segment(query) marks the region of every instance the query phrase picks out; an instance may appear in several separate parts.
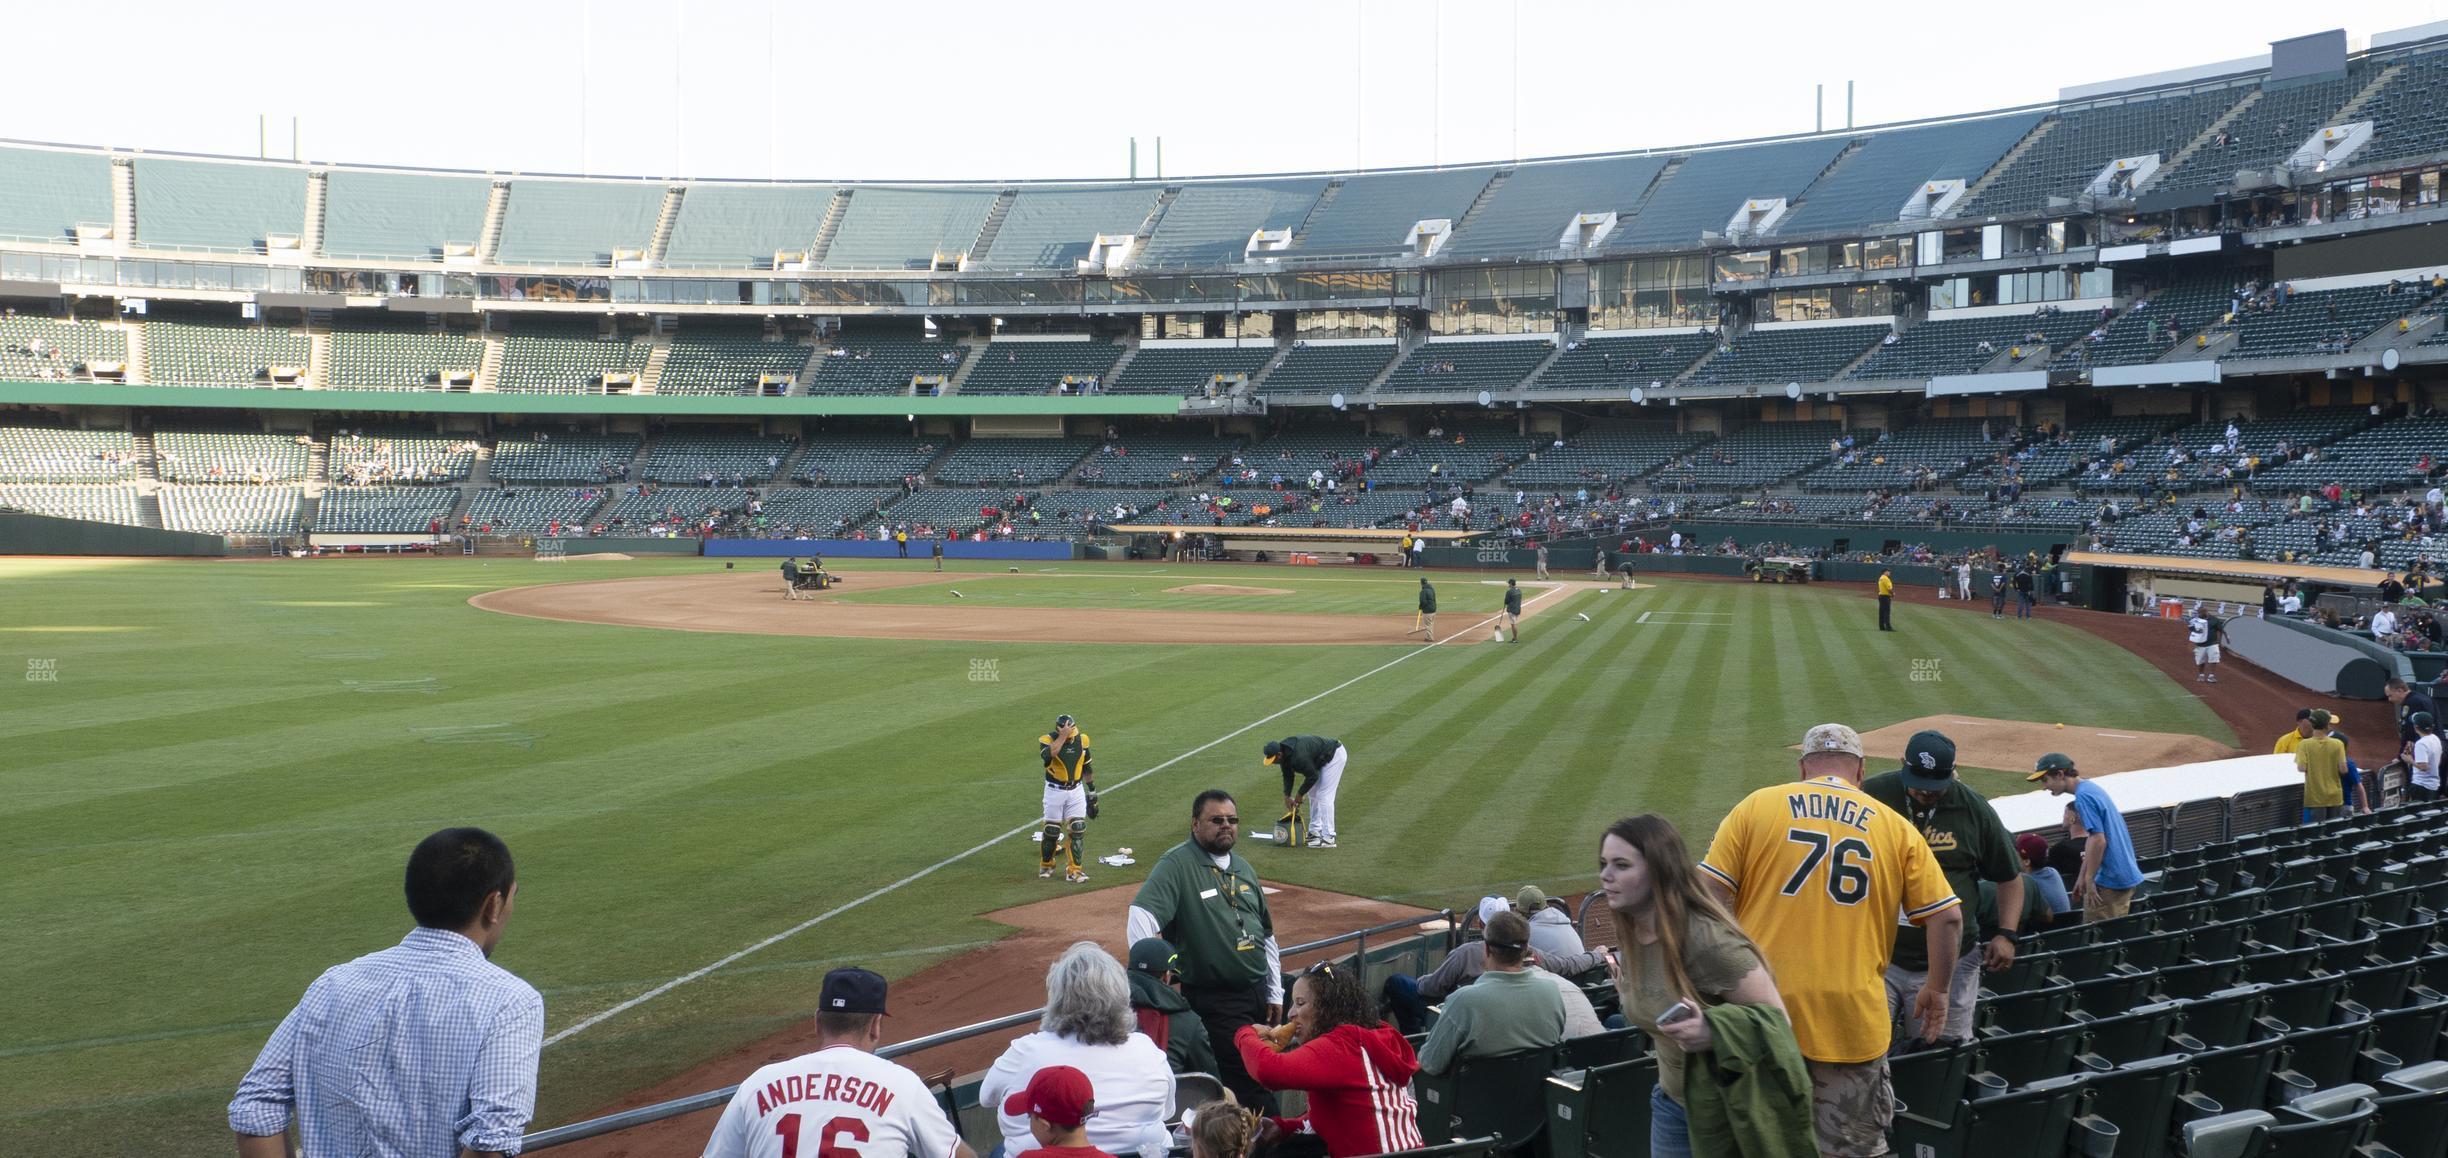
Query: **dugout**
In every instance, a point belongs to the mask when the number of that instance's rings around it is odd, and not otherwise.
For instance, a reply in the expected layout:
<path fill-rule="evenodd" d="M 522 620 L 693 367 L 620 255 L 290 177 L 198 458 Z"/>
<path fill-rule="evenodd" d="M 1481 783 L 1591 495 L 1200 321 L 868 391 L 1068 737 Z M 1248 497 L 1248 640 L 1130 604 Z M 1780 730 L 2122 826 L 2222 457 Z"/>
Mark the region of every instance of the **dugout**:
<path fill-rule="evenodd" d="M 1364 564 L 1372 559 L 1379 565 L 1393 566 L 1406 535 L 1428 541 L 1428 555 L 1438 555 L 1438 549 L 1467 544 L 1473 532 L 1425 530 L 1414 533 L 1398 528 L 1269 527 L 1134 523 L 1108 526 L 1107 533 L 1130 537 L 1138 546 L 1162 548 L 1174 543 L 1197 540 L 1213 541 L 1216 548 L 1205 557 L 1237 561 L 1293 562 L 1296 555 L 1304 562 L 1345 565 Z M 1433 565 L 1450 565 L 1432 558 Z"/>

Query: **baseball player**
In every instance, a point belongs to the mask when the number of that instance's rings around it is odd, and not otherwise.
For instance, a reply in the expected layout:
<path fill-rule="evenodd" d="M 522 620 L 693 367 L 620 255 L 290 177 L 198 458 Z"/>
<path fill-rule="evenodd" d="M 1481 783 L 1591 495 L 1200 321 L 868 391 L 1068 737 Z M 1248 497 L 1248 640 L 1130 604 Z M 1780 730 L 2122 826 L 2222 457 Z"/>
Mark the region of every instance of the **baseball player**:
<path fill-rule="evenodd" d="M 1517 579 L 1508 578 L 1504 598 L 1505 636 L 1508 642 L 1519 642 L 1519 623 L 1521 615 L 1521 595 Z"/>
<path fill-rule="evenodd" d="M 1540 580 L 1545 580 L 1549 579 L 1548 566 L 1549 559 L 1547 546 L 1543 541 L 1535 546 L 1535 562 L 1536 568 L 1535 577 Z"/>
<path fill-rule="evenodd" d="M 1968 557 L 1958 561 L 1955 570 L 1955 581 L 1958 598 L 1966 602 L 1970 601 L 1972 597 L 1971 565 Z"/>
<path fill-rule="evenodd" d="M 1423 576 L 1420 581 L 1417 606 L 1418 624 L 1414 631 L 1425 631 L 1425 642 L 1434 642 L 1433 627 L 1434 616 L 1437 609 L 1437 601 L 1435 591 L 1427 578 Z"/>
<path fill-rule="evenodd" d="M 1335 802 L 1341 776 L 1346 765 L 1347 751 L 1339 741 L 1316 736 L 1298 735 L 1264 745 L 1262 762 L 1281 767 L 1287 813 L 1296 813 L 1305 802 L 1312 806 L 1306 834 L 1309 846 L 1316 848 L 1336 848 Z M 1296 790 L 1294 779 L 1297 773 L 1302 779 Z"/>
<path fill-rule="evenodd" d="M 1072 884 L 1089 880 L 1082 868 L 1084 839 L 1087 821 L 1097 815 L 1097 796 L 1093 784 L 1093 770 L 1089 738 L 1081 732 L 1071 714 L 1058 715 L 1051 733 L 1038 737 L 1045 778 L 1041 843 L 1040 879 L 1051 879 L 1058 844 L 1066 850 L 1067 867 L 1064 879 Z"/>
<path fill-rule="evenodd" d="M 2206 607 L 2197 604 L 2187 626 L 2189 640 L 2193 647 L 2193 660 L 2196 666 L 2197 682 L 2217 683 L 2217 678 L 2212 670 L 2221 658 L 2219 640 L 2223 633 L 2223 624 L 2211 616 Z"/>

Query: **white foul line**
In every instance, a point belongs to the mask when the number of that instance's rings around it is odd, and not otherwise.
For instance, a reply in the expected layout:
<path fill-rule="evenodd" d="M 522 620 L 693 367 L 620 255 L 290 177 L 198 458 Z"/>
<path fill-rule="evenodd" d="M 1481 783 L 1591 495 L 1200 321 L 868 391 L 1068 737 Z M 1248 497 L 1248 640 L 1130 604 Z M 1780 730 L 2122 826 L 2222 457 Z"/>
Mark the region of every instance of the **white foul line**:
<path fill-rule="evenodd" d="M 1643 611 L 1636 619 L 1636 624 L 1643 624 L 1647 623 L 1653 611 Z"/>
<path fill-rule="evenodd" d="M 998 835 L 692 971 L 657 985 L 645 992 L 582 1019 L 544 1039 L 543 1045 L 551 1046 L 767 948 L 969 858 L 1038 825 L 1035 821 Z M 1213 748 L 1268 723 L 1476 630 L 1497 622 L 1499 616 L 1490 616 L 1462 632 L 1420 647 L 1321 692 L 1131 776 L 1101 792 L 1113 792 Z M 1525 606 L 1566 590 L 1556 588 L 1525 601 Z"/>

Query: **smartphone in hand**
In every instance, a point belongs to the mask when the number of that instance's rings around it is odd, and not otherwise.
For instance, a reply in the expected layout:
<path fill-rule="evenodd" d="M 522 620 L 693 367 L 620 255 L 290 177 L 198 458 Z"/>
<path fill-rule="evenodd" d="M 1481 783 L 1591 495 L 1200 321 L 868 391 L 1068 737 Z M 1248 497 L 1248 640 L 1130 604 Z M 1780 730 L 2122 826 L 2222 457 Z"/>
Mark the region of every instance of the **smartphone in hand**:
<path fill-rule="evenodd" d="M 1660 1012 L 1655 1020 L 1657 1025 L 1663 1026 L 1677 1023 L 1694 1015 L 1694 1011 L 1688 1003 L 1678 1001 Z"/>

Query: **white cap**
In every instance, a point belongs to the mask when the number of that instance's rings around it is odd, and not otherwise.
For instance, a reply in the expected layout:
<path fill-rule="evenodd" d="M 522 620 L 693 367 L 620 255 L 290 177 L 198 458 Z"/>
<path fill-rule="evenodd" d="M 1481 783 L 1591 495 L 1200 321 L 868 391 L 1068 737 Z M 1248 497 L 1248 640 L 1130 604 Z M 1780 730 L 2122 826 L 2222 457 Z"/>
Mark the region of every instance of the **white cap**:
<path fill-rule="evenodd" d="M 1494 896 L 1483 897 L 1478 907 L 1478 915 L 1483 925 L 1492 920 L 1494 916 L 1511 911 L 1510 902 L 1503 898 Z"/>

